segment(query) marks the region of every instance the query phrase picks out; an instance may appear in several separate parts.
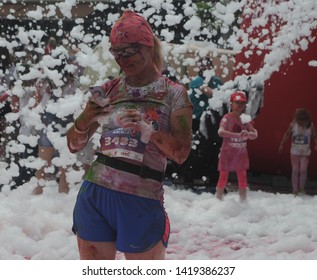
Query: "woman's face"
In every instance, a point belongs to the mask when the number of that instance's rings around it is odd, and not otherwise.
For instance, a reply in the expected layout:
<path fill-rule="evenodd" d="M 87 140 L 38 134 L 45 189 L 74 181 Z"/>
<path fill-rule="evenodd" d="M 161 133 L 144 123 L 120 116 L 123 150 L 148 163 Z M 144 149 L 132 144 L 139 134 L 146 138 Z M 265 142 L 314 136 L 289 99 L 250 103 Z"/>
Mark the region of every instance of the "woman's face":
<path fill-rule="evenodd" d="M 150 56 L 151 58 L 151 49 L 150 47 L 138 44 L 119 43 L 111 45 L 110 51 L 114 56 L 116 61 L 122 70 L 128 76 L 138 75 L 140 73 L 144 71 L 151 61 Z"/>

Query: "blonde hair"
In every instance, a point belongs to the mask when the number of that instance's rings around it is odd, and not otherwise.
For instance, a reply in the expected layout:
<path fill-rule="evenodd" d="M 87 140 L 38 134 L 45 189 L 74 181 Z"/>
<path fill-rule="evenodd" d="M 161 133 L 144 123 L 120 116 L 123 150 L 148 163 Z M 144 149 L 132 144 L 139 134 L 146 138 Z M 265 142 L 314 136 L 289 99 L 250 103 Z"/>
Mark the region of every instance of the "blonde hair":
<path fill-rule="evenodd" d="M 161 73 L 163 69 L 163 64 L 164 60 L 163 57 L 163 53 L 161 43 L 159 39 L 155 35 L 154 37 L 154 45 L 152 55 L 152 60 L 159 73 Z"/>

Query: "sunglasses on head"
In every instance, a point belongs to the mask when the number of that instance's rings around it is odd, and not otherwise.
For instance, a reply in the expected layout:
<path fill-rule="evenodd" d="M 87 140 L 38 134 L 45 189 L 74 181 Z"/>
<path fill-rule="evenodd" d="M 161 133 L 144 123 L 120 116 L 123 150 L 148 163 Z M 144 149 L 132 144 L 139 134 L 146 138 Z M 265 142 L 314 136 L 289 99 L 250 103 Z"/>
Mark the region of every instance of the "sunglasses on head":
<path fill-rule="evenodd" d="M 116 58 L 120 57 L 124 57 L 126 58 L 134 55 L 139 52 L 140 48 L 140 45 L 136 44 L 124 48 L 120 48 L 116 49 L 111 47 L 109 50 L 112 55 Z"/>

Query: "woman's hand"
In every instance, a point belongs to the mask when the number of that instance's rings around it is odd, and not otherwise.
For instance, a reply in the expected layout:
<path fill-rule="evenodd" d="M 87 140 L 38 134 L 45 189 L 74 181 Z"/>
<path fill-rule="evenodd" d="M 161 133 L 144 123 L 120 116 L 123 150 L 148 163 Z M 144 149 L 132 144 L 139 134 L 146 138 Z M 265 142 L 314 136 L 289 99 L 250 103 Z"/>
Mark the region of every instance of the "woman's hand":
<path fill-rule="evenodd" d="M 95 133 L 99 126 L 98 120 L 102 118 L 106 118 L 107 114 L 112 110 L 112 106 L 110 105 L 103 107 L 98 106 L 97 104 L 92 101 L 88 101 L 84 110 L 78 117 L 74 122 L 74 125 L 68 130 L 67 135 L 67 144 L 69 149 L 71 153 L 77 152 L 84 148 L 91 136 Z"/>
<path fill-rule="evenodd" d="M 136 128 L 138 122 L 142 120 L 141 112 L 139 110 L 135 109 L 124 109 L 118 113 L 114 119 L 114 121 L 115 125 L 116 125 L 123 128 Z"/>
<path fill-rule="evenodd" d="M 141 133 L 141 141 L 144 143 L 148 143 L 150 139 L 153 132 L 155 131 L 151 123 L 144 119 L 141 112 L 139 110 L 135 109 L 125 109 L 117 115 L 114 121 L 117 126 L 124 128 L 130 128 L 135 130 L 136 131 Z"/>
<path fill-rule="evenodd" d="M 77 119 L 76 122 L 76 128 L 83 131 L 87 130 L 92 123 L 97 122 L 103 120 L 104 123 L 105 118 L 107 115 L 113 108 L 107 99 L 108 105 L 101 107 L 91 100 L 88 101 L 84 110 Z"/>

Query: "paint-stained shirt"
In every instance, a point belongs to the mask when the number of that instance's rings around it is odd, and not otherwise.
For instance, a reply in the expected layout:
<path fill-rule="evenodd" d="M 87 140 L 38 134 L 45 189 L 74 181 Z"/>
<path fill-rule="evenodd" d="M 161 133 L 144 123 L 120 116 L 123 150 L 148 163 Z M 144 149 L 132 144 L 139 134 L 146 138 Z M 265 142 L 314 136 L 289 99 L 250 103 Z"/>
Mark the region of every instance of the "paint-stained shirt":
<path fill-rule="evenodd" d="M 98 152 L 111 157 L 115 157 L 140 165 L 144 165 L 158 171 L 164 172 L 167 164 L 167 159 L 164 153 L 157 148 L 155 144 L 150 141 L 144 141 L 140 132 L 137 132 L 130 128 L 126 129 L 119 126 L 116 120 L 119 115 L 121 110 L 128 109 L 136 109 L 140 111 L 144 121 L 152 126 L 154 130 L 158 130 L 170 132 L 170 117 L 172 112 L 183 108 L 192 106 L 185 88 L 165 77 L 161 77 L 149 85 L 142 87 L 132 87 L 127 84 L 125 76 L 108 82 L 102 86 L 114 109 L 106 116 L 104 120 L 99 120 L 102 126 L 100 145 Z M 163 192 L 162 183 L 151 179 L 146 179 L 134 174 L 114 169 L 96 161 L 92 165 L 85 179 L 92 182 L 107 188 L 118 191 L 148 198 L 159 200 L 163 199 Z"/>
<path fill-rule="evenodd" d="M 238 137 L 224 137 L 223 140 L 221 150 L 219 155 L 218 168 L 219 171 L 228 171 L 247 170 L 249 167 L 249 159 L 247 149 L 247 141 Z M 229 114 L 224 115 L 220 123 L 220 126 L 223 130 L 235 133 L 239 133 L 243 130 L 248 130 L 249 124 L 243 124 L 240 118 L 235 117 L 229 113 Z"/>

